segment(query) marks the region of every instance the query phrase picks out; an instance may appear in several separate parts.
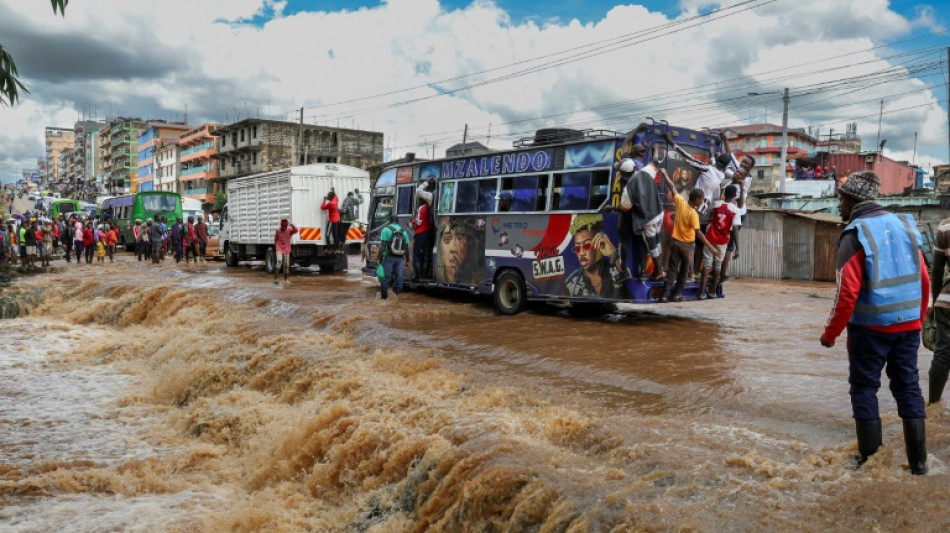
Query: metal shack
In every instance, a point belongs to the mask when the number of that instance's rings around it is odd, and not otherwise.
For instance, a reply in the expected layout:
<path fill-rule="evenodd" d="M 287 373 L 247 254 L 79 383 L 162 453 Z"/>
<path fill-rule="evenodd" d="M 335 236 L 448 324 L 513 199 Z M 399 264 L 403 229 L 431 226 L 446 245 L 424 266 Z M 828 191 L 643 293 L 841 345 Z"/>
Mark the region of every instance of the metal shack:
<path fill-rule="evenodd" d="M 835 281 L 838 246 L 838 238 L 845 225 L 837 215 L 753 207 L 749 206 L 747 219 L 740 234 L 739 258 L 732 262 L 731 273 L 738 277 L 751 277 L 816 281 Z"/>

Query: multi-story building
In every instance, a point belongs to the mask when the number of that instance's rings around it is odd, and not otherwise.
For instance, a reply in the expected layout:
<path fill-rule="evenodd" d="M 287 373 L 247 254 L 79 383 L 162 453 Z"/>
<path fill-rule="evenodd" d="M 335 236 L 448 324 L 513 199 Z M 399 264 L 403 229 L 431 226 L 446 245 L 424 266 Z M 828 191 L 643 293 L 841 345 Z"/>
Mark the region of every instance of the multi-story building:
<path fill-rule="evenodd" d="M 293 166 L 324 162 L 338 163 L 365 169 L 383 162 L 383 134 L 379 132 L 336 128 L 307 124 L 251 118 L 225 126 L 219 126 L 214 133 L 220 140 L 217 157 L 219 163 L 218 176 L 222 181 L 255 173 L 276 170 Z"/>
<path fill-rule="evenodd" d="M 135 192 L 133 187 L 135 183 L 133 179 L 137 177 L 138 165 L 138 141 L 139 133 L 145 129 L 145 123 L 139 119 L 127 118 L 117 118 L 110 124 L 109 133 L 109 153 L 110 163 L 103 170 L 109 172 L 109 181 L 108 186 L 111 194 L 120 194 L 128 192 Z"/>
<path fill-rule="evenodd" d="M 163 122 L 150 121 L 138 137 L 137 168 L 137 177 L 133 184 L 133 192 L 154 190 L 154 181 L 156 167 L 154 159 L 155 151 L 162 141 L 179 139 L 183 133 L 187 132 L 192 127 L 182 124 L 175 124 Z"/>
<path fill-rule="evenodd" d="M 96 181 L 99 195 L 114 194 L 115 190 L 113 185 L 112 178 L 111 141 L 111 123 L 96 133 L 97 141 L 95 150 L 96 154 L 95 158 L 98 163 L 98 168 L 96 172 Z"/>
<path fill-rule="evenodd" d="M 185 133 L 180 140 L 181 153 L 180 180 L 182 188 L 179 192 L 185 197 L 197 199 L 207 206 L 213 204 L 215 195 L 220 184 L 215 181 L 218 176 L 218 160 L 214 157 L 218 152 L 218 137 L 214 135 L 217 125 L 208 123 L 197 127 Z"/>
<path fill-rule="evenodd" d="M 178 192 L 180 195 L 180 157 L 181 149 L 179 145 L 179 141 L 175 139 L 160 140 L 154 151 L 155 171 L 152 184 L 153 190 L 160 191 Z"/>
<path fill-rule="evenodd" d="M 735 154 L 739 156 L 748 154 L 755 158 L 756 164 L 752 172 L 753 181 L 749 192 L 772 192 L 780 179 L 790 175 L 794 168 L 787 164 L 795 159 L 809 157 L 815 153 L 818 140 L 800 128 L 789 128 L 786 168 L 781 169 L 782 126 L 767 123 L 729 127 L 727 131 L 730 144 Z"/>
<path fill-rule="evenodd" d="M 72 164 L 67 179 L 70 187 L 79 193 L 78 197 L 88 200 L 94 200 L 95 192 L 93 185 L 94 181 L 93 164 L 95 154 L 92 149 L 92 134 L 106 126 L 105 122 L 97 121 L 77 121 L 74 127 L 74 143 L 72 155 Z"/>
<path fill-rule="evenodd" d="M 75 187 L 74 183 L 69 182 L 67 178 L 70 169 L 72 166 L 73 147 L 65 147 L 60 150 L 59 157 L 57 162 L 55 171 L 56 175 L 60 177 L 54 186 L 55 186 L 66 192 L 71 193 L 75 191 Z"/>
<path fill-rule="evenodd" d="M 45 134 L 46 165 L 48 173 L 47 178 L 47 183 L 60 183 L 66 174 L 60 173 L 63 169 L 60 164 L 62 151 L 67 148 L 72 148 L 74 144 L 74 133 L 71 129 L 55 127 L 45 127 Z"/>

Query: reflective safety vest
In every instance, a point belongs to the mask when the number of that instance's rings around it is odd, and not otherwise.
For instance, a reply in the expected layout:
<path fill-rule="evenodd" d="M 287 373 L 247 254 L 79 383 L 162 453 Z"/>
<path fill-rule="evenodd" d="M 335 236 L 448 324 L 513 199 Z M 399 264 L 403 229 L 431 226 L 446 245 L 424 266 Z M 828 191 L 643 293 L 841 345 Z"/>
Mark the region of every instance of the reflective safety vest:
<path fill-rule="evenodd" d="M 856 229 L 858 239 L 865 252 L 864 278 L 855 309 L 850 320 L 852 324 L 867 326 L 885 326 L 921 319 L 920 310 L 922 298 L 920 252 L 922 239 L 911 216 L 907 214 L 900 215 L 889 213 L 880 216 L 857 219 L 851 222 L 845 230 Z"/>

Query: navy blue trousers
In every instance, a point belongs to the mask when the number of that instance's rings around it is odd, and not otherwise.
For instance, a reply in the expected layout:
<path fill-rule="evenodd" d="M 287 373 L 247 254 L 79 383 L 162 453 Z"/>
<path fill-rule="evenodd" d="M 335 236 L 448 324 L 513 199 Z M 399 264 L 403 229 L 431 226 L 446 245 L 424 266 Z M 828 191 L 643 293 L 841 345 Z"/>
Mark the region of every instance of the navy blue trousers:
<path fill-rule="evenodd" d="M 861 326 L 849 324 L 847 345 L 849 356 L 849 373 L 850 393 L 854 418 L 860 420 L 880 419 L 877 392 L 881 385 L 881 372 L 885 369 L 890 382 L 889 388 L 897 404 L 899 417 L 906 419 L 925 418 L 924 402 L 920 387 L 917 363 L 920 338 L 920 330 L 897 333 L 884 333 L 871 330 Z"/>

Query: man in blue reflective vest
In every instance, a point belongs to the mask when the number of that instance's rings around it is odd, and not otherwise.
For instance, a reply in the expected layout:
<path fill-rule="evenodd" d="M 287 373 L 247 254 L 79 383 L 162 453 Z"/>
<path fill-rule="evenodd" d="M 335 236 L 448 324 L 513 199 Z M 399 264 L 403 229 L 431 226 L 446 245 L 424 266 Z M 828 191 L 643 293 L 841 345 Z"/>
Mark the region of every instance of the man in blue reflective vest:
<path fill-rule="evenodd" d="M 819 342 L 829 349 L 846 326 L 848 331 L 849 377 L 851 402 L 856 425 L 859 455 L 855 461 L 860 467 L 882 444 L 882 430 L 877 398 L 881 374 L 885 367 L 903 425 L 906 451 L 911 472 L 916 475 L 926 474 L 925 415 L 923 397 L 920 390 L 917 362 L 922 322 L 928 304 L 930 280 L 921 250 L 921 237 L 911 216 L 889 213 L 874 201 L 880 190 L 880 180 L 873 171 L 853 173 L 838 190 L 839 211 L 847 226 L 839 238 L 838 285 L 833 310 Z"/>

